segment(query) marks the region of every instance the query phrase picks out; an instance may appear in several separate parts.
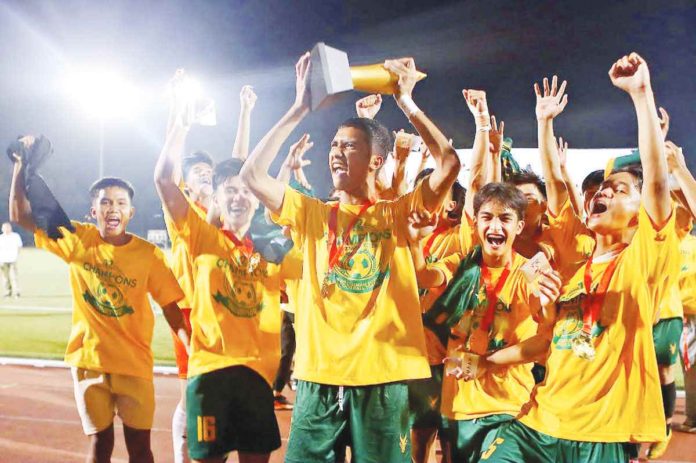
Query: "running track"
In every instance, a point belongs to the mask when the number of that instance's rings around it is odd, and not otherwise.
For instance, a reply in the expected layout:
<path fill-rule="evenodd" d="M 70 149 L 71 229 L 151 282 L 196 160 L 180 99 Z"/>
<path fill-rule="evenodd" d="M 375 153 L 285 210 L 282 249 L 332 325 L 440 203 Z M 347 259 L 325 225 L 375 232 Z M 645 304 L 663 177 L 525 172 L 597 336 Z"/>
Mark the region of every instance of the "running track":
<path fill-rule="evenodd" d="M 42 368 L 2 365 L 0 369 L 0 463 L 80 463 L 84 461 L 84 451 L 88 442 L 82 432 L 72 393 L 72 383 L 68 369 L 61 368 Z M 172 375 L 155 375 L 157 402 L 152 442 L 156 462 L 172 462 L 171 443 L 171 414 L 178 400 L 179 390 L 178 379 Z M 696 462 L 696 436 L 676 432 L 663 462 Z M 271 463 L 281 463 L 289 431 L 291 411 L 284 411 L 277 414 L 283 440 L 283 447 L 271 456 Z M 112 461 L 127 463 L 127 456 L 123 442 L 121 427 L 116 425 L 116 445 Z M 684 399 L 678 399 L 676 422 L 683 421 Z M 238 462 L 234 454 L 228 461 Z"/>

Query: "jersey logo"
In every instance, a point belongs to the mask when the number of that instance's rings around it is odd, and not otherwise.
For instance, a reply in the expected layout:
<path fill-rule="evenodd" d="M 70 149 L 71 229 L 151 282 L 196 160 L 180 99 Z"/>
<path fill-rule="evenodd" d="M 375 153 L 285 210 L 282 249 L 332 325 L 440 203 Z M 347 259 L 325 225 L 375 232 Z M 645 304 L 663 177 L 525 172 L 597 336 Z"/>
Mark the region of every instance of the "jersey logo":
<path fill-rule="evenodd" d="M 243 318 L 253 318 L 263 309 L 263 303 L 258 301 L 259 297 L 253 282 L 235 281 L 231 284 L 227 279 L 224 286 L 225 296 L 219 290 L 214 296 L 214 300 L 218 303 L 222 305 L 235 316 Z"/>
<path fill-rule="evenodd" d="M 374 255 L 375 248 L 370 244 L 363 242 L 357 244 L 358 248 L 356 251 L 355 246 L 346 246 L 344 257 L 334 269 L 329 278 L 342 290 L 351 293 L 369 293 L 381 286 L 383 282 L 390 274 L 390 270 L 388 266 L 384 271 L 380 271 L 378 262 Z"/>
<path fill-rule="evenodd" d="M 408 435 L 403 435 L 403 437 L 400 433 L 399 438 L 400 442 L 399 442 L 401 453 L 404 454 L 406 453 L 408 441 Z"/>
<path fill-rule="evenodd" d="M 430 408 L 434 410 L 436 407 L 438 402 L 439 396 L 431 396 L 428 398 L 429 402 Z"/>
<path fill-rule="evenodd" d="M 86 290 L 83 294 L 83 299 L 99 313 L 106 316 L 116 318 L 134 313 L 134 309 L 125 303 L 125 298 L 119 288 L 115 285 L 105 285 L 101 281 L 95 291 L 96 295 Z"/>
<path fill-rule="evenodd" d="M 583 330 L 583 302 L 586 297 L 585 291 L 579 292 L 574 290 L 565 296 L 561 296 L 557 304 L 559 314 L 553 330 L 553 334 L 552 343 L 557 350 L 572 350 L 572 340 Z M 595 338 L 601 335 L 606 328 L 595 322 L 592 327 L 590 335 Z M 578 285 L 582 288 L 582 282 Z"/>
<path fill-rule="evenodd" d="M 676 348 L 677 348 L 676 344 L 672 343 L 671 342 L 669 346 L 670 352 L 673 355 L 677 354 L 676 353 Z"/>

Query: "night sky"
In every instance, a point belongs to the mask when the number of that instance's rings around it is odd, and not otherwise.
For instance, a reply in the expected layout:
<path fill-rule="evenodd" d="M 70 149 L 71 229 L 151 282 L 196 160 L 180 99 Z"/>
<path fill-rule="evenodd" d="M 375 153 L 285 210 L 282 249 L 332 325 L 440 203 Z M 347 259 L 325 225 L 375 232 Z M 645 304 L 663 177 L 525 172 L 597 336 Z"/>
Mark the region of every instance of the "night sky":
<path fill-rule="evenodd" d="M 64 91 L 64 77 L 70 67 L 113 67 L 145 92 L 140 112 L 127 119 L 105 120 L 106 174 L 126 177 L 136 186 L 136 218 L 131 229 L 139 233 L 162 226 L 152 176 L 155 161 L 163 142 L 167 110 L 164 86 L 176 68 L 183 67 L 200 80 L 205 92 L 216 100 L 218 127 L 192 129 L 188 149 L 207 149 L 218 161 L 230 155 L 235 135 L 241 85 L 252 84 L 259 98 L 252 114 L 251 148 L 288 108 L 294 98 L 294 62 L 319 40 L 346 51 L 352 64 L 378 63 L 389 57 L 411 56 L 428 77 L 417 85 L 413 96 L 418 104 L 460 148 L 471 148 L 475 126 L 460 93 L 462 88 L 486 89 L 491 112 L 506 122 L 506 133 L 517 147 L 536 147 L 533 82 L 555 73 L 568 81 L 569 105 L 556 122 L 556 132 L 578 148 L 633 147 L 638 143 L 635 116 L 628 96 L 612 86 L 606 73 L 614 60 L 635 50 L 648 61 L 658 105 L 665 107 L 673 118 L 670 139 L 683 146 L 691 167 L 696 169 L 696 1 L 596 2 L 401 1 L 397 2 L 283 1 L 3 1 L 0 5 L 0 53 L 4 70 L 0 77 L 0 140 L 6 145 L 20 133 L 45 133 L 54 143 L 55 153 L 42 172 L 71 217 L 82 218 L 88 209 L 87 187 L 97 178 L 98 119 L 85 113 Z M 315 141 L 308 176 L 324 192 L 329 183 L 326 154 L 337 124 L 353 115 L 357 93 L 350 93 L 332 108 L 310 115 L 292 136 L 291 143 L 307 131 Z M 408 122 L 388 97 L 378 118 L 391 129 L 407 128 Z M 10 161 L 0 161 L 0 197 L 6 198 L 10 176 Z M 7 218 L 6 199 L 1 201 L 0 220 Z"/>

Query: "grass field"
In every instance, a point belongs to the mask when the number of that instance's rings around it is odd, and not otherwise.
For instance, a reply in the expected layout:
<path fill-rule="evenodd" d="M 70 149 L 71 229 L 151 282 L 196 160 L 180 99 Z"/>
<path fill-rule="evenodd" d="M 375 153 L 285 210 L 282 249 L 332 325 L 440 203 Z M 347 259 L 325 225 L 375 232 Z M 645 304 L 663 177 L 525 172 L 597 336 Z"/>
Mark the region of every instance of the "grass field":
<path fill-rule="evenodd" d="M 18 268 L 21 297 L 17 299 L 6 298 L 0 299 L 0 356 L 25 357 L 49 359 L 62 359 L 71 328 L 71 312 L 72 300 L 70 292 L 68 268 L 64 262 L 47 252 L 33 248 L 22 249 Z M 161 365 L 175 365 L 170 331 L 158 308 L 152 345 L 156 364 Z"/>
<path fill-rule="evenodd" d="M 0 298 L 0 356 L 24 357 L 54 359 L 62 359 L 71 327 L 71 299 L 67 264 L 56 257 L 44 251 L 33 248 L 26 248 L 21 251 L 18 270 L 22 297 L 18 299 Z M 152 345 L 156 365 L 174 365 L 171 335 L 165 321 L 157 309 L 156 321 Z M 678 368 L 677 377 L 677 387 L 683 388 L 682 370 Z"/>

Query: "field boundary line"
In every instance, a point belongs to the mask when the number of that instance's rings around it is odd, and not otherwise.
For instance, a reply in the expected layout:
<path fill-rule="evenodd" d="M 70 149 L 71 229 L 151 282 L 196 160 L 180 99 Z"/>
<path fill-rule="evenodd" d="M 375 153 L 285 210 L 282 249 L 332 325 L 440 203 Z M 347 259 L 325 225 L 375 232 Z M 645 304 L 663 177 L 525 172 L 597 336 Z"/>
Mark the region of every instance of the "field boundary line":
<path fill-rule="evenodd" d="M 0 365 L 17 366 L 28 366 L 38 368 L 59 368 L 66 369 L 71 368 L 63 360 L 56 360 L 33 358 L 5 357 L 0 357 Z M 154 370 L 154 374 L 173 375 L 178 374 L 177 368 L 173 366 L 159 366 L 155 365 Z"/>
<path fill-rule="evenodd" d="M 31 306 L 14 305 L 0 305 L 0 310 L 5 311 L 15 311 L 38 312 L 46 312 L 67 313 L 71 313 L 73 309 L 72 308 L 58 307 Z"/>

